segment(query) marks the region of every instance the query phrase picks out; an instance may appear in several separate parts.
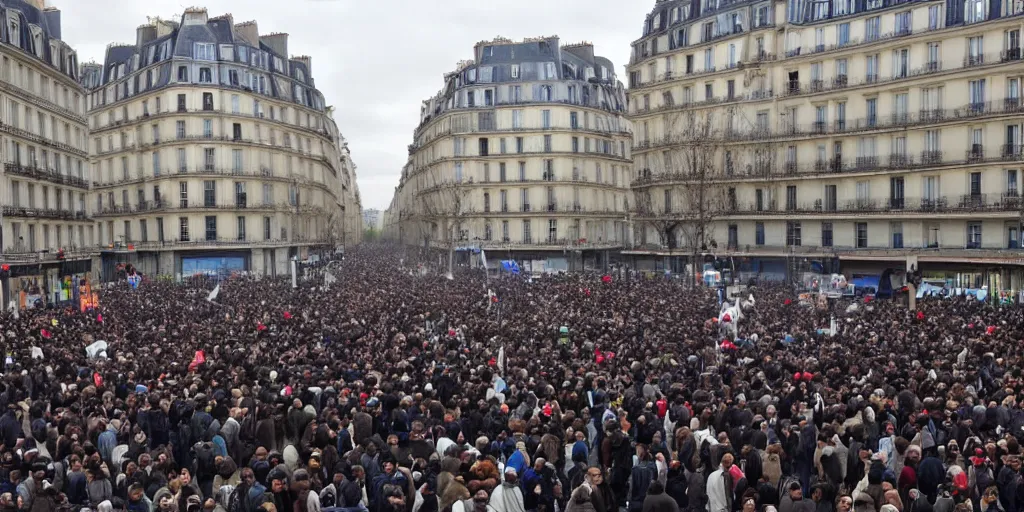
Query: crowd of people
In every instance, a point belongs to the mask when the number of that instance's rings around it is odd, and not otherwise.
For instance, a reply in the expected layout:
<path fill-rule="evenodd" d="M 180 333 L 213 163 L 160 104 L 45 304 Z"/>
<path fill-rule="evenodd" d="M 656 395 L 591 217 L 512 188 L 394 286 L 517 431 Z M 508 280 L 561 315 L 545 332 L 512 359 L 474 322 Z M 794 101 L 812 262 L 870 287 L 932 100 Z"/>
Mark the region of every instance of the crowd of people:
<path fill-rule="evenodd" d="M 208 281 L 123 283 L 104 289 L 95 310 L 41 309 L 0 316 L 0 342 L 5 352 L 0 401 L 0 510 L 299 512 L 851 512 L 1023 512 L 1022 438 L 1024 432 L 1021 404 L 1024 310 L 961 299 L 925 301 L 913 312 L 901 301 L 847 301 L 822 307 L 784 287 L 760 286 L 745 291 L 739 313 L 722 315 L 716 292 L 674 279 L 565 275 L 533 278 L 422 270 L 403 249 L 373 246 L 351 250 L 343 262 L 322 266 L 294 290 L 287 279 L 228 279 L 212 300 Z M 102 340 L 105 351 L 85 351 Z"/>

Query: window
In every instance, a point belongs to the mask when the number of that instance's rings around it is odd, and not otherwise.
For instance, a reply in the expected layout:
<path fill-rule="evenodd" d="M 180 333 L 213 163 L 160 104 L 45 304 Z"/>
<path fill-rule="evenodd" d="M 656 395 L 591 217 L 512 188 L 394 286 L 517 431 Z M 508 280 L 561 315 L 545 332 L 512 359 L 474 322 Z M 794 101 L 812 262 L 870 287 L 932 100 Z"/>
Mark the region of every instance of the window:
<path fill-rule="evenodd" d="M 967 249 L 977 249 L 982 247 L 982 224 L 979 222 L 970 222 L 967 226 Z"/>
<path fill-rule="evenodd" d="M 187 182 L 181 181 L 183 182 L 179 182 L 179 208 L 188 208 L 188 195 Z"/>
<path fill-rule="evenodd" d="M 937 30 L 942 27 L 943 21 L 941 15 L 941 5 L 934 5 L 929 7 L 928 11 L 929 21 L 928 26 L 929 30 Z"/>
<path fill-rule="evenodd" d="M 244 216 L 237 216 L 237 240 L 242 241 L 246 240 L 246 221 Z"/>
<path fill-rule="evenodd" d="M 797 187 L 794 185 L 790 185 L 786 187 L 786 211 L 793 211 L 797 209 Z"/>
<path fill-rule="evenodd" d="M 765 231 L 763 222 L 755 222 L 755 245 L 762 246 L 765 244 Z"/>
<path fill-rule="evenodd" d="M 179 217 L 179 240 L 186 242 L 190 240 L 189 233 L 189 222 L 187 217 Z"/>
<path fill-rule="evenodd" d="M 263 232 L 264 240 L 271 240 L 271 217 L 263 217 Z"/>
<path fill-rule="evenodd" d="M 242 150 L 238 149 L 233 149 L 232 152 L 233 172 L 237 173 L 241 173 L 243 169 L 243 155 Z"/>
<path fill-rule="evenodd" d="M 796 246 L 801 246 L 802 240 L 801 232 L 802 230 L 800 222 L 787 222 L 786 227 L 786 245 L 791 247 Z"/>
<path fill-rule="evenodd" d="M 881 34 L 880 23 L 880 16 L 875 16 L 865 20 L 865 42 L 870 42 L 879 39 Z"/>
<path fill-rule="evenodd" d="M 876 54 L 866 56 L 866 66 L 867 70 L 865 80 L 868 83 L 874 83 L 878 81 L 880 68 L 879 63 L 879 55 Z"/>
<path fill-rule="evenodd" d="M 907 11 L 903 12 L 895 13 L 895 35 L 899 36 L 902 35 L 906 35 L 911 33 L 911 11 Z"/>
<path fill-rule="evenodd" d="M 195 43 L 194 54 L 195 52 L 195 58 L 199 60 L 215 60 L 215 45 L 212 43 Z"/>
<path fill-rule="evenodd" d="M 976 197 L 981 195 L 982 183 L 982 176 L 981 172 L 971 172 L 969 175 L 969 192 L 972 197 Z"/>
<path fill-rule="evenodd" d="M 548 242 L 551 243 L 558 241 L 558 228 L 557 219 L 549 219 L 548 236 Z"/>
<path fill-rule="evenodd" d="M 969 95 L 970 107 L 972 111 L 979 112 L 984 110 L 986 81 L 985 79 L 969 80 Z"/>
<path fill-rule="evenodd" d="M 206 67 L 201 67 L 199 70 L 199 83 L 212 83 L 212 76 L 211 69 Z"/>
<path fill-rule="evenodd" d="M 542 110 L 542 129 L 551 129 L 551 110 Z"/>
<path fill-rule="evenodd" d="M 160 154 L 158 151 L 154 151 L 151 156 L 152 160 L 152 170 L 154 176 L 160 176 L 161 172 L 160 165 Z"/>
<path fill-rule="evenodd" d="M 927 47 L 927 63 L 925 69 L 928 72 L 934 72 L 941 69 L 940 48 L 940 42 L 930 42 Z"/>
<path fill-rule="evenodd" d="M 965 65 L 969 66 L 980 65 L 984 63 L 983 53 L 984 55 L 984 41 L 983 36 L 979 36 L 969 37 L 967 42 L 968 50 Z"/>
<path fill-rule="evenodd" d="M 550 135 L 544 135 L 544 151 L 547 152 L 551 152 L 552 150 L 552 136 Z"/>
<path fill-rule="evenodd" d="M 215 168 L 215 148 L 203 148 L 204 156 L 204 169 L 207 171 L 213 171 Z"/>
<path fill-rule="evenodd" d="M 891 236 L 891 247 L 894 249 L 900 249 L 904 247 L 903 232 L 903 226 L 902 222 L 892 222 L 890 226 Z"/>
<path fill-rule="evenodd" d="M 523 137 L 516 137 L 516 153 L 523 153 L 524 147 L 524 141 Z"/>
<path fill-rule="evenodd" d="M 208 241 L 215 241 L 217 238 L 217 217 L 213 215 L 205 216 L 205 239 Z"/>
<path fill-rule="evenodd" d="M 216 180 L 204 180 L 204 207 L 216 207 Z"/>
<path fill-rule="evenodd" d="M 187 110 L 186 105 L 186 94 L 177 94 L 177 108 L 178 112 L 184 112 Z"/>
<path fill-rule="evenodd" d="M 831 222 L 822 222 L 821 227 L 821 243 L 822 247 L 833 247 L 833 226 Z"/>
<path fill-rule="evenodd" d="M 509 223 L 507 220 L 503 220 L 502 223 L 502 240 L 508 242 L 506 241 L 510 241 L 509 234 Z"/>
<path fill-rule="evenodd" d="M 877 124 L 877 98 L 870 98 L 866 100 L 867 126 L 870 127 L 875 127 Z M 865 156 L 873 156 L 871 155 L 862 155 Z"/>
<path fill-rule="evenodd" d="M 214 109 L 213 102 L 213 93 L 204 92 L 202 98 L 203 96 L 203 111 L 211 111 Z"/>
<path fill-rule="evenodd" d="M 180 140 L 181 139 L 185 138 L 186 134 L 186 126 L 184 120 L 177 120 L 176 123 L 176 138 Z"/>
<path fill-rule="evenodd" d="M 856 248 L 868 248 L 868 230 L 866 222 L 856 222 L 855 225 L 855 240 Z"/>
<path fill-rule="evenodd" d="M 177 76 L 177 82 L 188 82 L 188 67 L 183 65 L 178 67 Z"/>
<path fill-rule="evenodd" d="M 187 167 L 186 150 L 183 148 L 177 148 L 178 172 L 180 173 L 184 173 L 187 171 Z"/>
<path fill-rule="evenodd" d="M 986 20 L 986 14 L 988 10 L 988 0 L 966 0 L 964 4 L 964 21 L 967 23 L 974 23 L 981 22 Z"/>
<path fill-rule="evenodd" d="M 910 59 L 910 50 L 906 48 L 893 50 L 893 78 L 904 78 L 908 76 L 910 68 L 909 57 Z"/>
<path fill-rule="evenodd" d="M 1007 184 L 1006 189 L 1006 193 L 1008 197 L 1018 197 L 1018 170 L 1007 170 L 1006 172 L 1007 178 L 1006 182 Z"/>

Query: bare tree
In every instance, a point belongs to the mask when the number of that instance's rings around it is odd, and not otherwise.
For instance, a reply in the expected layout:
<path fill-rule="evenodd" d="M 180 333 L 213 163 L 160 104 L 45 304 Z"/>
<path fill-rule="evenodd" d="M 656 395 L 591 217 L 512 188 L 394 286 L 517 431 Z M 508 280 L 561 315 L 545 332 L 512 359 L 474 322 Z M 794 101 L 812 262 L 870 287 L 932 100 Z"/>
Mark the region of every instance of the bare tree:
<path fill-rule="evenodd" d="M 467 198 L 469 188 L 459 181 L 446 179 L 439 176 L 439 172 L 436 168 L 428 172 L 426 186 L 416 193 L 416 224 L 425 245 L 433 245 L 448 250 L 448 271 L 452 271 L 454 264 L 454 253 L 458 243 L 466 239 L 465 230 L 465 222 L 470 213 Z"/>
<path fill-rule="evenodd" d="M 726 210 L 725 189 L 718 179 L 725 165 L 724 154 L 719 152 L 725 139 L 715 123 L 712 112 L 689 112 L 666 119 L 666 130 L 673 134 L 669 142 L 672 149 L 662 152 L 661 168 L 655 170 L 668 184 L 657 188 L 665 195 L 660 208 L 656 206 L 649 187 L 636 193 L 634 199 L 636 207 L 634 213 L 637 219 L 656 230 L 662 245 L 671 251 L 682 245 L 689 249 L 695 273 L 699 255 L 715 246 L 714 223 Z"/>

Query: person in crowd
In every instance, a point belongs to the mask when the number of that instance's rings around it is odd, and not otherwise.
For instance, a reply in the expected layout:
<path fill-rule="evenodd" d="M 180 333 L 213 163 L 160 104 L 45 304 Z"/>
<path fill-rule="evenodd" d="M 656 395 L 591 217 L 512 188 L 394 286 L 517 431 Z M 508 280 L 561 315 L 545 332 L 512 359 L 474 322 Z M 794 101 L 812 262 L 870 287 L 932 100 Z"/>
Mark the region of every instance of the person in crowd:
<path fill-rule="evenodd" d="M 959 298 L 923 300 L 912 313 L 901 300 L 841 299 L 823 308 L 786 286 L 762 283 L 749 289 L 757 301 L 741 300 L 742 314 L 726 319 L 713 291 L 676 279 L 581 274 L 489 277 L 472 268 L 419 272 L 433 256 L 427 249 L 368 246 L 350 250 L 343 261 L 307 265 L 301 287 L 269 276 L 187 277 L 179 283 L 148 279 L 136 289 L 117 281 L 101 288 L 94 308 L 52 307 L 0 313 L 0 339 L 6 352 L 0 394 L 0 511 L 82 508 L 142 511 L 199 509 L 219 511 L 534 512 L 1021 512 L 1024 499 L 1020 441 L 1024 439 L 1024 309 Z M 107 344 L 102 354 L 85 349 L 99 339 Z"/>

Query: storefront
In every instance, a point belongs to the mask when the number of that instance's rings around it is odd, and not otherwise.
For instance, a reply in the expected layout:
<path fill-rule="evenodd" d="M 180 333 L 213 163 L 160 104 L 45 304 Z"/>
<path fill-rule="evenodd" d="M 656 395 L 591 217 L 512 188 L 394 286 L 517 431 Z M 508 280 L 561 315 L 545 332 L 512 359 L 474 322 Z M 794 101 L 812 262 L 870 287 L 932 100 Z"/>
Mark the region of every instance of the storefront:
<path fill-rule="evenodd" d="M 91 276 L 91 259 L 64 260 L 30 263 L 11 263 L 8 277 L 3 285 L 3 299 L 5 304 L 13 303 L 21 309 L 29 309 L 78 304 L 80 297 L 80 291 L 83 286 L 87 287 Z"/>

